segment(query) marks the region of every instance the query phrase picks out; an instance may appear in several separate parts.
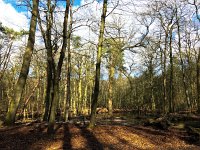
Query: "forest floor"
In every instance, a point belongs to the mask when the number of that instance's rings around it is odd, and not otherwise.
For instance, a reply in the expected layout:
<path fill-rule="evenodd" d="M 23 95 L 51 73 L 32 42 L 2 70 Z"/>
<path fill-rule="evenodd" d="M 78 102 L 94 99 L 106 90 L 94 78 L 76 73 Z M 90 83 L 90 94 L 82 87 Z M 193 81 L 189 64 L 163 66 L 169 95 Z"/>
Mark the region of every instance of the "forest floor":
<path fill-rule="evenodd" d="M 56 123 L 56 134 L 51 136 L 47 134 L 47 124 L 42 122 L 38 123 L 29 123 L 19 124 L 12 127 L 0 127 L 0 150 L 61 150 L 63 149 L 68 150 L 72 149 L 77 150 L 91 149 L 92 150 L 114 149 L 133 150 L 179 150 L 200 150 L 200 141 L 194 141 L 192 136 L 188 134 L 185 130 L 175 129 L 177 128 L 171 128 L 167 130 L 156 129 L 150 126 L 139 125 L 107 124 L 99 124 L 92 130 L 86 128 L 83 124 L 65 123 Z"/>

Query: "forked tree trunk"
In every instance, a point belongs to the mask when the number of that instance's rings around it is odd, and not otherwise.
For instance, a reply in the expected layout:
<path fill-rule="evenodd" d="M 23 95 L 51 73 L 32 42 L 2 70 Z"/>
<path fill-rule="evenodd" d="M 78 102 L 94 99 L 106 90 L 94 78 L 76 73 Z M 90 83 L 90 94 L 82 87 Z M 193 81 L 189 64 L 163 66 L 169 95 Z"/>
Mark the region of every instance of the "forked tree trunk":
<path fill-rule="evenodd" d="M 53 99 L 52 99 L 50 112 L 49 119 L 48 130 L 46 131 L 50 134 L 54 133 L 54 128 L 55 120 L 56 110 L 59 99 L 59 86 L 60 78 L 63 62 L 65 57 L 65 53 L 67 46 L 67 35 L 68 31 L 67 30 L 68 22 L 69 10 L 70 4 L 70 0 L 67 0 L 66 3 L 66 7 L 64 20 L 63 25 L 63 41 L 62 48 L 61 50 L 59 59 L 58 64 L 55 71 L 54 76 L 54 90 L 53 88 L 54 94 Z"/>
<path fill-rule="evenodd" d="M 14 124 L 16 115 L 21 98 L 25 85 L 29 70 L 29 68 L 33 51 L 34 49 L 35 38 L 36 26 L 37 22 L 38 10 L 39 0 L 33 0 L 33 5 L 32 14 L 29 31 L 29 36 L 28 41 L 25 52 L 23 57 L 23 61 L 19 77 L 16 85 L 14 91 L 14 97 L 13 97 L 9 106 L 8 111 L 6 117 L 5 123 L 8 125 L 10 125 Z"/>
<path fill-rule="evenodd" d="M 45 47 L 47 51 L 47 71 L 46 69 L 47 75 L 47 81 L 45 95 L 45 110 L 43 118 L 43 121 L 48 121 L 49 119 L 50 106 L 53 96 L 53 75 L 55 68 L 53 57 L 52 51 L 53 52 L 52 40 L 51 38 L 52 34 L 51 29 L 52 31 L 53 18 L 53 14 L 52 16 L 53 10 L 53 9 L 51 5 L 51 0 L 48 0 L 47 3 L 47 7 L 48 11 L 46 13 L 46 30 L 43 29 L 42 25 L 42 21 L 40 17 L 40 13 L 38 16 L 38 21 L 39 25 L 42 35 L 44 41 Z"/>

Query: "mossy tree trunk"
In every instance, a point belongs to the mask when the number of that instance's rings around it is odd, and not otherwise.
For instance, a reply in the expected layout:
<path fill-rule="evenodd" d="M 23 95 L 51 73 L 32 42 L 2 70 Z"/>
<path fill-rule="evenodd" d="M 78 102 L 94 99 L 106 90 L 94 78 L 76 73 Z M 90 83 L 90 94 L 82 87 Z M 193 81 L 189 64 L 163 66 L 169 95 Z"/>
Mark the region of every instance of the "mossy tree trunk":
<path fill-rule="evenodd" d="M 102 12 L 100 28 L 100 32 L 98 41 L 97 56 L 96 68 L 95 77 L 95 81 L 92 97 L 91 115 L 90 119 L 89 128 L 93 128 L 95 124 L 96 112 L 98 98 L 99 92 L 100 75 L 101 63 L 102 52 L 103 42 L 103 38 L 105 26 L 105 22 L 107 10 L 107 0 L 104 0 L 103 3 L 103 8 Z"/>
<path fill-rule="evenodd" d="M 83 100 L 82 93 L 82 75 L 83 67 L 82 58 L 80 58 L 81 60 L 77 63 L 79 64 L 78 73 L 79 78 L 78 79 L 78 114 L 81 114 L 82 112 L 82 104 Z"/>
<path fill-rule="evenodd" d="M 115 70 L 113 62 L 113 53 L 111 49 L 110 53 L 109 64 L 110 62 L 109 67 L 109 79 L 108 83 L 109 81 L 108 85 L 109 83 L 108 87 L 109 85 L 108 89 L 109 87 L 108 92 L 109 92 L 108 95 L 108 112 L 111 117 L 113 114 L 113 88 L 114 76 Z"/>
<path fill-rule="evenodd" d="M 10 125 L 14 124 L 16 115 L 21 98 L 26 82 L 27 76 L 28 76 L 29 68 L 33 51 L 34 49 L 35 38 L 36 26 L 37 22 L 38 10 L 39 0 L 33 0 L 33 5 L 32 14 L 29 31 L 29 36 L 28 41 L 25 52 L 23 57 L 23 61 L 19 77 L 14 90 L 14 97 L 13 97 L 9 106 L 8 111 L 6 117 L 5 123 L 8 125 Z"/>
<path fill-rule="evenodd" d="M 66 108 L 63 109 L 65 109 L 64 111 L 64 115 L 65 121 L 68 121 L 69 113 L 70 106 L 71 96 L 71 49 L 70 44 L 71 40 L 72 26 L 73 20 L 72 7 L 71 5 L 69 9 L 70 13 L 70 22 L 68 32 L 67 47 L 67 86 L 66 91 L 67 89 L 66 94 Z"/>

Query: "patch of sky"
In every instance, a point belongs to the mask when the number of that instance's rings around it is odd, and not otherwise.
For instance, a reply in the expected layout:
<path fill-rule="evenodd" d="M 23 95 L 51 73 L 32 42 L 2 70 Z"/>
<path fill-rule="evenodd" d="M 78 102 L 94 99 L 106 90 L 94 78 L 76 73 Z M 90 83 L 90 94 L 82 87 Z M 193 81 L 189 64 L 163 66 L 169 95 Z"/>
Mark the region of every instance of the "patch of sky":
<path fill-rule="evenodd" d="M 81 0 L 70 0 L 73 1 L 73 5 L 76 6 L 80 6 L 81 2 Z M 66 3 L 66 0 L 58 0 L 58 4 L 60 5 L 64 5 L 65 7 Z"/>
<path fill-rule="evenodd" d="M 200 25 L 200 21 L 198 19 L 199 16 L 200 18 L 200 14 L 199 13 L 197 18 L 196 14 L 194 14 L 192 18 L 192 20 L 196 27 L 199 27 Z"/>
<path fill-rule="evenodd" d="M 24 6 L 22 1 L 18 0 L 3 0 L 6 4 L 10 4 L 14 7 L 17 12 L 23 12 L 27 11 L 27 7 Z"/>
<path fill-rule="evenodd" d="M 10 4 L 15 8 L 17 12 L 26 12 L 27 11 L 27 7 L 24 5 L 22 0 L 3 0 L 6 4 Z M 65 6 L 66 4 L 66 0 L 57 0 L 58 5 L 62 5 Z M 75 6 L 80 6 L 81 2 L 81 0 L 73 0 L 74 7 Z"/>

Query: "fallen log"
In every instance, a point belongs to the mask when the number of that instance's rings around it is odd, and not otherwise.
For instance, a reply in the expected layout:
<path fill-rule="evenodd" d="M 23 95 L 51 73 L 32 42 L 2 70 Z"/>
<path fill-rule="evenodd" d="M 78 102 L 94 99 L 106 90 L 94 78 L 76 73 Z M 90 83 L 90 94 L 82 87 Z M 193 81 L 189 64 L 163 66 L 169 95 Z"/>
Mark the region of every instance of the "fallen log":
<path fill-rule="evenodd" d="M 169 120 L 165 117 L 159 117 L 161 118 L 153 119 L 148 119 L 148 120 L 144 122 L 144 126 L 151 126 L 157 129 L 166 130 L 168 129 L 171 124 Z"/>
<path fill-rule="evenodd" d="M 104 113 L 108 113 L 108 109 L 106 108 L 97 108 L 97 109 L 96 113 L 99 114 Z"/>

